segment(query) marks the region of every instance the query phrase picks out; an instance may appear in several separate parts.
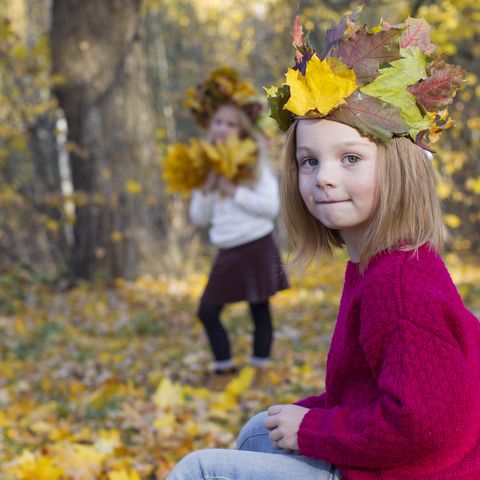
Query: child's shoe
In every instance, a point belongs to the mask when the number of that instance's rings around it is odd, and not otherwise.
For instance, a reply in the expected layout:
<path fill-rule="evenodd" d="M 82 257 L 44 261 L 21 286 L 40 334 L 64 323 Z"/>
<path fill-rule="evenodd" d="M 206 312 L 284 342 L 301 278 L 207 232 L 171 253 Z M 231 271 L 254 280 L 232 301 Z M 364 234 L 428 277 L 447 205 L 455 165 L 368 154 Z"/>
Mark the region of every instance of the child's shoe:
<path fill-rule="evenodd" d="M 223 391 L 230 381 L 238 375 L 238 367 L 231 367 L 227 369 L 217 369 L 212 372 L 209 376 L 206 382 L 206 388 L 212 391 Z"/>

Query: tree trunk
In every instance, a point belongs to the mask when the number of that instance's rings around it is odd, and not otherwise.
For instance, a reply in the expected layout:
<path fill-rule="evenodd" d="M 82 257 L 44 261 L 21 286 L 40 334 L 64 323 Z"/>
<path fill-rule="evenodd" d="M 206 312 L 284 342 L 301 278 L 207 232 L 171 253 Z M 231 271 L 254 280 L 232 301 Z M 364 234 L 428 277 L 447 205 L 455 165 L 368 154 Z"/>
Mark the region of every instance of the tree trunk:
<path fill-rule="evenodd" d="M 146 74 L 146 62 L 143 45 L 144 19 L 141 13 L 141 0 L 54 0 L 51 39 L 54 72 L 61 75 L 62 80 L 56 91 L 67 120 L 72 179 L 75 195 L 74 247 L 71 257 L 71 267 L 74 278 L 133 278 L 137 275 L 144 245 L 153 239 L 158 243 L 159 235 L 166 232 L 165 216 L 162 203 L 159 164 L 156 152 L 154 115 Z"/>

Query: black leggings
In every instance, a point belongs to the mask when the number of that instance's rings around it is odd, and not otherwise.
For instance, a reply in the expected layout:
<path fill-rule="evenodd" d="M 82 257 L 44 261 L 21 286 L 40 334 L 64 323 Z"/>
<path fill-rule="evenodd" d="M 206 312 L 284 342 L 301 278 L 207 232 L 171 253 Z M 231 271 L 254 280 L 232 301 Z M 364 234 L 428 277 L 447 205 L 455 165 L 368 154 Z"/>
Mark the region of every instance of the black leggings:
<path fill-rule="evenodd" d="M 204 326 L 216 361 L 222 361 L 231 359 L 231 351 L 227 333 L 220 320 L 220 315 L 224 305 L 210 305 L 201 303 L 198 311 L 198 315 Z M 268 300 L 266 302 L 257 304 L 249 304 L 250 309 L 254 322 L 253 355 L 258 358 L 267 359 L 270 354 L 273 338 L 273 329 Z"/>

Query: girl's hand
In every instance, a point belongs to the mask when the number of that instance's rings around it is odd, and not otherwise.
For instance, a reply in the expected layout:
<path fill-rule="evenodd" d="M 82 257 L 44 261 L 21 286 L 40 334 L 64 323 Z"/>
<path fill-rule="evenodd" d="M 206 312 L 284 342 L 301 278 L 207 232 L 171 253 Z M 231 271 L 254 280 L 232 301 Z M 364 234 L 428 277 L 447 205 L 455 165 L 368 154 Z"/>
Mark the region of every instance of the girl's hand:
<path fill-rule="evenodd" d="M 218 179 L 218 183 L 217 186 L 220 192 L 221 192 L 227 196 L 233 197 L 235 194 L 236 188 L 235 184 L 234 184 L 223 175 L 219 175 Z"/>
<path fill-rule="evenodd" d="M 264 426 L 269 432 L 269 437 L 274 443 L 276 447 L 288 450 L 298 450 L 297 434 L 301 423 L 305 415 L 310 410 L 300 406 L 288 404 L 282 405 L 273 405 L 267 410 L 268 415 L 264 421 Z"/>
<path fill-rule="evenodd" d="M 217 188 L 218 179 L 218 175 L 216 174 L 212 171 L 211 170 L 208 174 L 206 179 L 204 183 L 201 188 L 202 191 L 204 195 L 205 195 L 211 192 Z"/>

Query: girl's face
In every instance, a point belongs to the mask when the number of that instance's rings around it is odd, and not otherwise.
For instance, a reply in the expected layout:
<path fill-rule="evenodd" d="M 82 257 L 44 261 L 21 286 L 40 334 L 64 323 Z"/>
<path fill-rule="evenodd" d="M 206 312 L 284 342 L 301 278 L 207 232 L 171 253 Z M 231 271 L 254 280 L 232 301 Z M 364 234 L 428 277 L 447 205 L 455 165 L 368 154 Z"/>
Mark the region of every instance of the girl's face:
<path fill-rule="evenodd" d="M 210 121 L 208 133 L 209 139 L 213 142 L 224 142 L 228 136 L 233 135 L 239 137 L 241 133 L 241 127 L 235 107 L 230 105 L 224 105 L 217 110 Z"/>
<path fill-rule="evenodd" d="M 338 230 L 346 242 L 353 235 L 361 234 L 376 205 L 376 189 L 377 183 L 376 168 L 377 147 L 375 143 L 362 136 L 352 127 L 333 121 L 321 119 L 301 119 L 297 125 L 296 136 L 296 153 L 300 193 L 310 213 L 328 228 Z"/>

